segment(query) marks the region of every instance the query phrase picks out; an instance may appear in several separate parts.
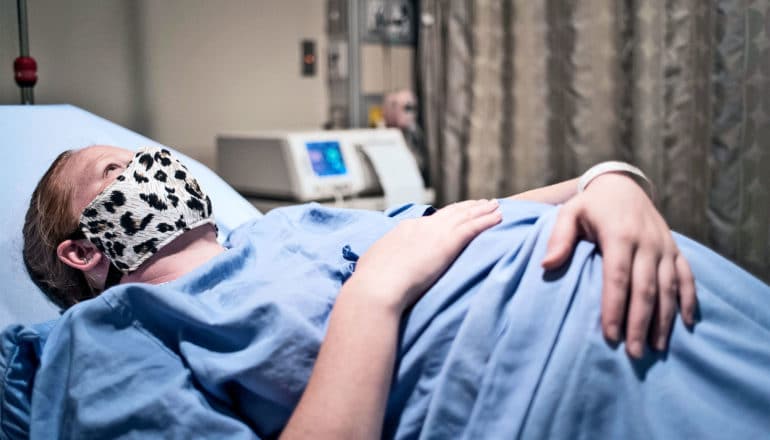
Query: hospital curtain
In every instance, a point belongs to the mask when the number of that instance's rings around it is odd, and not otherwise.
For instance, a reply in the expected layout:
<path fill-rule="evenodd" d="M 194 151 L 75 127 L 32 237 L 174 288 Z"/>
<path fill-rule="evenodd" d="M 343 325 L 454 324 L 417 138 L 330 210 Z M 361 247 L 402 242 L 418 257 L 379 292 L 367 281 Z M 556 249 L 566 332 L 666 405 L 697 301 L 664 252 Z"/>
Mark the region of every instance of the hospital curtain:
<path fill-rule="evenodd" d="M 467 198 L 499 196 L 577 176 L 599 160 L 620 159 L 639 165 L 655 183 L 658 205 L 672 228 L 704 243 L 770 282 L 770 6 L 767 1 L 735 0 L 422 0 L 419 51 L 422 116 L 430 158 L 430 175 L 441 203 Z"/>

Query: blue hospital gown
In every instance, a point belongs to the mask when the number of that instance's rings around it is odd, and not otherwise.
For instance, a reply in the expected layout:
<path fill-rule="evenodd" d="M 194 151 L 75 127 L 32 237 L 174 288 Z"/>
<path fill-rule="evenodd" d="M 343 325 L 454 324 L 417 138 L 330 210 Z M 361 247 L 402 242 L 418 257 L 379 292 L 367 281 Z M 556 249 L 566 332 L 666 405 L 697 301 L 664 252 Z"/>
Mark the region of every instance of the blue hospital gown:
<path fill-rule="evenodd" d="M 694 331 L 686 330 L 677 319 L 667 354 L 648 353 L 642 361 L 629 360 L 621 346 L 611 347 L 602 338 L 600 326 L 601 258 L 592 243 L 579 243 L 567 268 L 546 274 L 539 265 L 557 209 L 540 203 L 502 202 L 504 222 L 479 236 L 405 317 L 402 326 L 397 363 L 385 421 L 385 438 L 753 438 L 770 435 L 770 288 L 699 245 L 679 236 L 677 241 L 691 263 L 699 282 L 700 320 Z M 424 214 L 426 206 L 407 206 L 386 215 L 377 212 L 330 209 L 313 204 L 277 210 L 232 232 L 227 242 L 228 250 L 187 275 L 166 285 L 123 284 L 68 310 L 54 326 L 44 347 L 33 389 L 30 421 L 32 438 L 268 438 L 277 436 L 287 421 L 309 377 L 338 290 L 354 270 L 357 257 L 401 219 Z"/>

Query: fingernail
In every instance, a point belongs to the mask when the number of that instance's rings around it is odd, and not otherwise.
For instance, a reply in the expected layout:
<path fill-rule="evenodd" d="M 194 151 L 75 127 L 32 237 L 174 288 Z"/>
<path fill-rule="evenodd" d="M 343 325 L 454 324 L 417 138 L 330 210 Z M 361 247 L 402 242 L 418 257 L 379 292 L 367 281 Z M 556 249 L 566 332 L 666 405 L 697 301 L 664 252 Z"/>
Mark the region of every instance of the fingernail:
<path fill-rule="evenodd" d="M 692 314 L 688 311 L 684 311 L 683 313 L 682 311 L 682 319 L 684 323 L 687 328 L 691 328 L 693 324 L 693 318 Z"/>
<path fill-rule="evenodd" d="M 610 340 L 614 342 L 616 342 L 619 338 L 619 328 L 618 326 L 613 324 L 614 325 L 609 325 L 607 328 L 607 335 Z"/>
<path fill-rule="evenodd" d="M 666 349 L 667 344 L 667 340 L 666 336 L 659 336 L 657 339 L 655 346 L 658 351 L 665 351 Z"/>
<path fill-rule="evenodd" d="M 644 350 L 644 348 L 642 342 L 638 341 L 631 341 L 629 344 L 628 350 L 630 354 L 634 357 L 638 358 L 642 357 Z"/>

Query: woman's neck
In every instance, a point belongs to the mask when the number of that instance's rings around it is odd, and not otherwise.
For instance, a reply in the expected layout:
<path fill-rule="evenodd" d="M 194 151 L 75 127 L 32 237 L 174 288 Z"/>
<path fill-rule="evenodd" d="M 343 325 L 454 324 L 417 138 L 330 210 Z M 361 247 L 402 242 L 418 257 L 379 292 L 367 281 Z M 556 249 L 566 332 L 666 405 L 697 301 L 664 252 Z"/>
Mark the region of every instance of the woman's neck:
<path fill-rule="evenodd" d="M 217 241 L 216 231 L 212 225 L 207 224 L 186 232 L 164 247 L 137 270 L 121 279 L 121 283 L 136 282 L 142 282 L 152 284 L 159 284 L 172 281 L 194 270 L 225 250 Z"/>

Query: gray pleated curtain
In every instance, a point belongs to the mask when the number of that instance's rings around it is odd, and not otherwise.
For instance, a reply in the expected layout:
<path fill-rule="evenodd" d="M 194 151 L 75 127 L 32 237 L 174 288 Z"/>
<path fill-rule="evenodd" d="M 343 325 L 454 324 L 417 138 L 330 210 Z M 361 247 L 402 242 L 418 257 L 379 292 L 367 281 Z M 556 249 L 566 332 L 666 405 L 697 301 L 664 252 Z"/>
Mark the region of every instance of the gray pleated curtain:
<path fill-rule="evenodd" d="M 422 0 L 419 54 L 423 118 L 430 157 L 430 175 L 441 202 L 509 194 L 577 176 L 597 161 L 621 159 L 642 167 L 657 188 L 657 204 L 672 227 L 708 245 L 768 281 L 770 277 L 770 146 L 770 1 L 725 0 Z"/>

